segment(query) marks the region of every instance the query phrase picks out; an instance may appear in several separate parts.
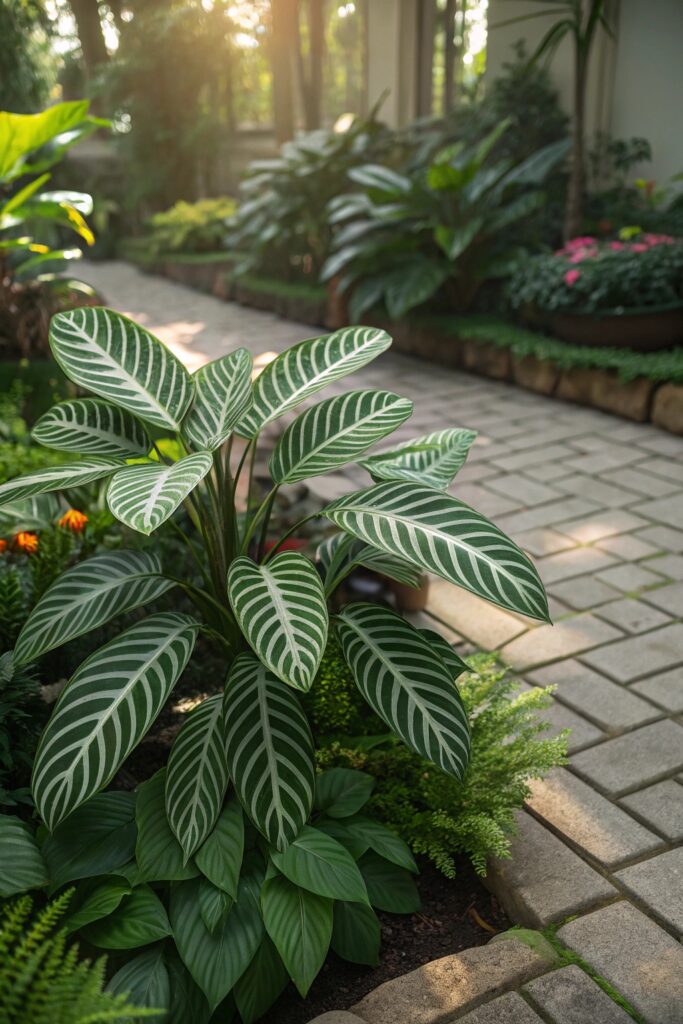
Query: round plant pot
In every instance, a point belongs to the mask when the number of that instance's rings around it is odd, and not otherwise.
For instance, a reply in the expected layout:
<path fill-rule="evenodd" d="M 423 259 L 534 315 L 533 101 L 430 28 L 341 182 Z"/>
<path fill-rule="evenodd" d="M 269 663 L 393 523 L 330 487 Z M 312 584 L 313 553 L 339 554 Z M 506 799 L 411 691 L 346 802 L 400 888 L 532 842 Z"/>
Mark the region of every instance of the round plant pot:
<path fill-rule="evenodd" d="M 638 351 L 650 351 L 670 348 L 683 344 L 683 302 L 673 306 L 587 312 L 553 312 L 547 314 L 547 326 L 557 337 L 574 344 L 597 347 L 613 347 L 626 348 Z"/>
<path fill-rule="evenodd" d="M 396 606 L 399 611 L 412 612 L 423 611 L 426 607 L 428 601 L 429 589 L 429 577 L 423 574 L 420 588 L 415 588 L 411 587 L 392 579 L 387 578 L 387 583 L 395 598 Z"/>

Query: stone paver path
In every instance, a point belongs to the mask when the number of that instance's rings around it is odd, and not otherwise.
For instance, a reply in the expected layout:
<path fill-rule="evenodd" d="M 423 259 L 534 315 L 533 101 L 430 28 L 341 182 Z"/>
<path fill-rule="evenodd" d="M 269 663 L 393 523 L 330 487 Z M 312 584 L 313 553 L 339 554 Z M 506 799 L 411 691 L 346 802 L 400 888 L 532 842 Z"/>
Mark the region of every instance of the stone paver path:
<path fill-rule="evenodd" d="M 491 518 L 533 556 L 550 597 L 553 626 L 535 624 L 435 580 L 427 612 L 473 645 L 496 650 L 527 684 L 557 686 L 551 717 L 554 729 L 571 728 L 571 764 L 536 785 L 527 810 L 522 814 L 513 859 L 493 866 L 489 882 L 518 922 L 537 927 L 580 916 L 559 930 L 559 938 L 617 988 L 649 1024 L 683 1022 L 683 848 L 683 518 L 683 440 L 644 426 L 390 353 L 354 376 L 354 386 L 381 386 L 414 399 L 415 416 L 397 432 L 400 440 L 446 426 L 464 425 L 479 430 L 478 439 L 451 492 Z M 83 276 L 103 292 L 110 305 L 131 315 L 161 337 L 192 367 L 243 344 L 254 352 L 277 351 L 314 333 L 311 328 L 222 302 L 116 263 L 86 265 Z M 562 1013 L 562 990 L 532 982 L 522 1005 L 537 1005 L 551 1022 L 582 1020 Z M 315 490 L 329 498 L 348 490 L 348 476 L 320 477 Z M 492 1011 L 491 1020 L 530 1021 L 510 998 Z M 364 472 L 348 474 L 358 486 L 368 485 Z M 444 1018 L 426 1015 L 430 1024 Z M 490 1019 L 480 1013 L 471 1022 Z"/>

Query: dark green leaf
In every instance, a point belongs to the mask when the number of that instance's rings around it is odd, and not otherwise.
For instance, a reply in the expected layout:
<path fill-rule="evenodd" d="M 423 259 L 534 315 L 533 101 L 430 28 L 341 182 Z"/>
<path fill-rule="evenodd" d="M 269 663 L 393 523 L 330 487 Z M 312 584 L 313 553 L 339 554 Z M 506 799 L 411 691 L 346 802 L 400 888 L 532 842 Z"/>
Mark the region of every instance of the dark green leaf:
<path fill-rule="evenodd" d="M 264 884 L 261 895 L 261 908 L 266 929 L 301 996 L 305 997 L 325 959 L 332 934 L 332 901 L 302 888 L 280 875 L 271 879 Z"/>
<path fill-rule="evenodd" d="M 123 899 L 115 911 L 109 916 L 90 925 L 83 930 L 84 937 L 93 945 L 108 949 L 129 949 L 155 942 L 171 934 L 171 929 L 165 909 L 158 896 L 147 886 L 140 886 Z"/>
<path fill-rule="evenodd" d="M 188 879 L 196 876 L 198 872 L 192 859 L 185 866 L 183 851 L 168 822 L 165 807 L 165 785 L 166 769 L 162 769 L 139 787 L 136 811 L 138 834 L 135 853 L 143 881 L 174 881 Z"/>
<path fill-rule="evenodd" d="M 280 872 L 293 883 L 319 895 L 335 899 L 344 899 L 352 901 L 367 901 L 367 896 L 361 875 L 354 860 L 344 847 L 326 834 L 310 826 L 306 826 L 283 854 L 271 850 L 271 859 Z"/>
<path fill-rule="evenodd" d="M 224 807 L 213 830 L 195 856 L 196 863 L 204 875 L 216 886 L 220 888 L 235 900 L 236 897 L 244 847 L 244 821 L 242 809 L 238 801 L 234 797 Z"/>
<path fill-rule="evenodd" d="M 233 992 L 237 1007 L 243 1024 L 253 1024 L 269 1009 L 285 988 L 289 981 L 289 975 L 271 939 L 266 935 L 249 966 L 235 986 Z"/>
<path fill-rule="evenodd" d="M 363 854 L 358 864 L 367 888 L 369 899 L 372 906 L 387 912 L 405 914 L 416 912 L 420 909 L 421 903 L 417 889 L 409 872 L 392 864 L 372 851 Z"/>
<path fill-rule="evenodd" d="M 332 818 L 345 818 L 356 813 L 369 799 L 376 781 L 369 775 L 360 771 L 342 768 L 334 768 L 317 775 L 314 805 L 318 810 L 325 811 L 326 815 Z"/>
<path fill-rule="evenodd" d="M 162 943 L 149 947 L 125 964 L 113 977 L 106 988 L 115 994 L 127 994 L 130 1003 L 137 1007 L 152 1008 L 168 1011 L 171 1004 L 171 991 L 169 975 L 164 959 L 164 948 Z M 166 1013 L 152 1019 L 159 1024 L 167 1020 Z"/>
<path fill-rule="evenodd" d="M 33 888 L 44 886 L 48 880 L 46 869 L 41 853 L 28 826 L 16 817 L 0 814 L 0 897 L 6 898 Z"/>
<path fill-rule="evenodd" d="M 335 953 L 350 962 L 375 966 L 379 963 L 379 952 L 381 937 L 380 923 L 372 908 L 362 903 L 339 901 L 334 903 L 334 919 L 331 946 Z"/>
<path fill-rule="evenodd" d="M 71 881 L 94 876 L 115 873 L 129 863 L 134 856 L 137 830 L 135 820 L 136 794 L 124 792 L 104 792 L 92 798 L 80 807 L 45 840 L 42 850 L 46 863 L 52 892 Z"/>
<path fill-rule="evenodd" d="M 79 930 L 89 924 L 111 914 L 119 905 L 124 897 L 131 894 L 131 886 L 126 879 L 114 876 L 84 882 L 78 889 L 79 902 L 74 912 L 70 914 L 66 921 L 66 929 L 69 934 Z"/>

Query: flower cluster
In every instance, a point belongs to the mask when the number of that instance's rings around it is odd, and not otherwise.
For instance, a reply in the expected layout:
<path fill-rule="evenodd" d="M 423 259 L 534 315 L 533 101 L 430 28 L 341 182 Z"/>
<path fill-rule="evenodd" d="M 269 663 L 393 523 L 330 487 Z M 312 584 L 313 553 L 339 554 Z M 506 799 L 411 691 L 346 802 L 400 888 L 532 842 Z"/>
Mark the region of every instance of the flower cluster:
<path fill-rule="evenodd" d="M 19 531 L 9 541 L 0 537 L 0 554 L 8 553 L 10 550 L 29 555 L 35 554 L 39 547 L 39 538 L 36 533 L 28 531 Z M 76 509 L 68 509 L 57 522 L 57 526 L 74 534 L 83 533 L 88 522 L 88 515 Z"/>
<path fill-rule="evenodd" d="M 572 239 L 556 252 L 533 257 L 523 263 L 513 277 L 509 289 L 510 300 L 515 307 L 532 305 L 539 310 L 551 311 L 565 309 L 580 312 L 611 311 L 615 312 L 672 305 L 683 300 L 683 239 L 664 234 L 642 232 L 637 228 L 625 228 L 613 240 L 603 241 L 591 236 L 581 236 Z"/>

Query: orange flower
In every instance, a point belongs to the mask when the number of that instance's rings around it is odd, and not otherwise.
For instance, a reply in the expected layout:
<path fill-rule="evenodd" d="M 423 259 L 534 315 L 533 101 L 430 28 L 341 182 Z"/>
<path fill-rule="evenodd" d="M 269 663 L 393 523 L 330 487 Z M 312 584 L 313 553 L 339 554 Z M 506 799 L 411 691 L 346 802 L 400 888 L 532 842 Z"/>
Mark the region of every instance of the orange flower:
<path fill-rule="evenodd" d="M 14 536 L 14 545 L 20 550 L 28 554 L 32 554 L 37 551 L 39 542 L 36 534 L 30 532 L 22 531 Z"/>
<path fill-rule="evenodd" d="M 63 528 L 69 530 L 74 533 L 81 533 L 85 528 L 89 518 L 83 513 L 74 509 L 70 509 L 58 520 L 58 525 Z"/>
<path fill-rule="evenodd" d="M 8 542 L 4 539 L 0 539 L 0 553 L 4 553 L 7 550 L 8 546 Z"/>

